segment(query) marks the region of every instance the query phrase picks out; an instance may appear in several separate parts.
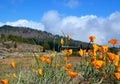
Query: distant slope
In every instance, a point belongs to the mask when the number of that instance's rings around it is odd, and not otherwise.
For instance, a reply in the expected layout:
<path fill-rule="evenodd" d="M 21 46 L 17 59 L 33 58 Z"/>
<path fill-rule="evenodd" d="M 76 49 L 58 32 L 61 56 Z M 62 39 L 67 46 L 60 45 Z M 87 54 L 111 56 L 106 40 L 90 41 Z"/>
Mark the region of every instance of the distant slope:
<path fill-rule="evenodd" d="M 50 33 L 43 31 L 33 29 L 25 27 L 16 27 L 5 25 L 1 27 L 0 28 L 0 34 L 11 35 L 9 34 L 17 36 L 21 36 L 25 38 L 33 38 L 37 37 L 38 39 L 38 37 L 43 39 L 44 38 L 52 38 L 55 36 Z"/>
<path fill-rule="evenodd" d="M 57 50 L 60 45 L 60 39 L 64 37 L 58 35 L 54 35 L 45 31 L 42 31 L 29 28 L 25 27 L 16 27 L 5 25 L 1 27 L 0 28 L 0 35 L 5 35 L 7 38 L 7 40 L 11 40 L 19 42 L 29 43 L 33 44 L 34 43 L 40 45 L 41 45 L 47 49 L 53 49 L 54 43 L 55 41 L 55 49 Z M 83 42 L 79 41 L 78 41 L 71 39 L 69 43 L 70 46 L 74 46 L 82 48 L 86 48 L 88 47 L 88 43 Z M 35 42 L 32 42 L 33 41 Z"/>

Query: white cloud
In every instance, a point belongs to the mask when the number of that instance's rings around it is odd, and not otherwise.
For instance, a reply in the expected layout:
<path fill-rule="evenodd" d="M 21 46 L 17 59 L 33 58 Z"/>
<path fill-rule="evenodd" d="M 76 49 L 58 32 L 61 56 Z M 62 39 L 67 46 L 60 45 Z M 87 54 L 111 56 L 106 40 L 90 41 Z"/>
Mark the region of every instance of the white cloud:
<path fill-rule="evenodd" d="M 29 27 L 35 29 L 37 29 L 47 31 L 52 33 L 55 34 L 63 35 L 61 31 L 64 31 L 65 35 L 70 34 L 73 39 L 87 42 L 89 41 L 88 38 L 90 35 L 95 35 L 96 37 L 95 43 L 106 44 L 109 39 L 114 38 L 119 39 L 120 33 L 120 12 L 117 12 L 113 13 L 107 17 L 105 18 L 98 17 L 95 15 L 89 15 L 77 17 L 78 16 L 73 16 L 61 17 L 61 13 L 60 15 L 57 11 L 48 11 L 43 15 L 42 20 L 41 22 L 27 21 L 29 20 L 21 19 L 20 20 L 13 22 L 8 22 L 4 23 L 0 22 L 0 26 L 5 24 L 8 25 L 16 26 Z"/>
<path fill-rule="evenodd" d="M 106 18 L 96 17 L 98 16 L 92 15 L 88 15 L 79 17 L 73 16 L 69 16 L 62 18 L 58 12 L 54 11 L 50 11 L 46 13 L 45 13 L 43 17 L 42 22 L 45 26 L 46 29 L 45 30 L 54 34 L 57 34 L 62 35 L 62 32 L 60 31 L 64 31 L 67 34 L 71 34 L 71 37 L 74 39 L 88 42 L 88 37 L 91 35 L 95 35 L 97 39 L 96 40 L 95 42 L 98 43 L 103 44 L 103 42 L 107 42 L 107 40 L 113 38 L 117 38 L 118 36 L 117 32 L 120 31 L 120 27 L 119 29 L 120 23 L 120 12 L 116 12 L 112 14 Z"/>
<path fill-rule="evenodd" d="M 24 19 L 20 19 L 20 20 L 13 22 L 8 22 L 0 24 L 3 25 L 3 24 L 6 25 L 16 26 L 25 27 L 29 27 L 34 29 L 43 30 L 44 30 L 44 25 L 43 25 L 40 23 L 32 21 L 29 21 Z"/>
<path fill-rule="evenodd" d="M 70 8 L 74 8 L 79 6 L 80 4 L 81 3 L 77 0 L 69 0 L 66 2 L 64 2 L 64 5 Z"/>
<path fill-rule="evenodd" d="M 0 26 L 4 25 L 4 23 L 0 22 Z"/>

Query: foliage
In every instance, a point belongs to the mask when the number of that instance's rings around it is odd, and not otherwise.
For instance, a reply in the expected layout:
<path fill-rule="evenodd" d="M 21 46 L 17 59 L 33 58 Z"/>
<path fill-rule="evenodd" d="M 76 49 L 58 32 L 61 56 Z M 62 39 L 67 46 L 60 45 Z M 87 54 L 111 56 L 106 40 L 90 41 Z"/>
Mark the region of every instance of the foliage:
<path fill-rule="evenodd" d="M 49 46 L 49 49 L 52 50 L 53 50 L 55 46 L 55 50 L 57 51 L 60 51 L 60 45 L 61 47 L 60 42 L 60 38 L 61 40 L 62 36 L 56 35 L 52 35 L 52 34 L 45 31 L 36 30 L 24 27 L 16 27 L 5 25 L 1 27 L 0 28 L 0 33 L 1 35 L 0 40 L 4 41 L 2 42 L 9 41 L 19 42 L 33 44 L 38 45 L 42 45 L 43 47 L 45 41 Z M 84 48 L 88 48 L 88 44 L 88 43 L 83 42 L 74 40 L 72 39 L 70 39 L 68 43 L 70 47 L 71 46 L 74 46 L 79 47 L 83 49 Z M 91 44 L 89 45 L 90 47 L 91 45 Z"/>
<path fill-rule="evenodd" d="M 18 64 L 13 61 L 11 63 L 11 68 L 9 68 L 11 71 L 4 73 L 4 78 L 0 79 L 3 84 L 7 84 L 9 81 L 9 84 L 82 84 L 119 84 L 120 82 L 120 60 L 119 55 L 112 52 L 109 52 L 108 45 L 100 46 L 96 44 L 92 43 L 94 42 L 93 38 L 91 42 L 90 40 L 90 44 L 92 44 L 92 48 L 90 50 L 86 51 L 86 49 L 81 49 L 76 53 L 74 53 L 72 49 L 66 48 L 66 49 L 61 51 L 61 53 L 58 53 L 54 51 L 51 53 L 46 53 L 49 55 L 40 55 L 40 53 L 33 53 L 32 58 L 35 59 L 35 62 L 32 62 L 32 60 L 27 68 L 23 68 L 21 65 L 23 64 L 23 60 L 22 62 Z M 77 62 L 72 62 L 69 58 L 73 55 L 78 55 L 81 60 Z M 44 45 L 43 45 L 45 49 L 49 49 L 49 45 L 44 40 Z M 68 45 L 68 44 L 67 39 L 66 41 L 67 43 L 62 43 L 62 46 L 65 45 L 69 46 Z M 9 69 L 3 69 L 4 71 Z M 64 39 L 62 40 L 64 41 Z M 2 75 L 3 77 L 3 74 Z"/>

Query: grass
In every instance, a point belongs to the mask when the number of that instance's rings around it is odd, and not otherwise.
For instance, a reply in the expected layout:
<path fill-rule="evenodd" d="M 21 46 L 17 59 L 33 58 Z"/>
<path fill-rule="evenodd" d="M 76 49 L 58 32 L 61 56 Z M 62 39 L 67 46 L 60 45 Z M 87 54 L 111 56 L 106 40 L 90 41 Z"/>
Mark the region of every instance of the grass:
<path fill-rule="evenodd" d="M 2 81 L 6 81 L 3 79 L 7 79 L 9 83 L 10 84 L 119 84 L 120 82 L 120 66 L 119 55 L 112 53 L 108 52 L 108 46 L 104 46 L 100 47 L 98 45 L 94 44 L 93 45 L 93 49 L 87 52 L 86 51 L 81 49 L 79 52 L 79 53 L 72 52 L 72 49 L 63 51 L 64 54 L 60 54 L 56 52 L 49 53 L 45 54 L 41 53 L 32 53 L 29 55 L 24 56 L 20 57 L 13 57 L 9 56 L 8 58 L 0 60 L 0 80 Z M 15 67 L 12 67 L 10 66 L 11 62 L 13 62 L 15 63 Z M 77 58 L 75 61 L 71 60 L 71 58 Z M 87 56 L 86 57 L 86 52 L 89 55 Z M 14 72 L 16 76 L 13 76 Z M 7 83 L 2 83 L 5 84 L 9 84 Z M 77 59 L 80 58 L 80 60 Z"/>

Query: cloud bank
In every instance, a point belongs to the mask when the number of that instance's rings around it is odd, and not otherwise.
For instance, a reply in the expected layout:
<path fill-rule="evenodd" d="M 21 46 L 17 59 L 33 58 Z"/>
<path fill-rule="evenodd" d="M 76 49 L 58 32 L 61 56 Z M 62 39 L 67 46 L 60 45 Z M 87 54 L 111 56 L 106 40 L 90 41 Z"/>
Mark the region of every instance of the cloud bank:
<path fill-rule="evenodd" d="M 20 20 L 13 22 L 8 22 L 4 23 L 0 22 L 0 24 L 1 26 L 6 24 L 7 25 L 17 26 L 28 27 L 35 29 L 37 29 L 50 32 L 54 34 L 56 34 L 63 35 L 61 31 L 63 31 L 66 35 L 69 34 L 70 34 L 73 39 L 87 42 L 89 41 L 88 38 L 90 35 L 95 35 L 96 37 L 95 43 L 103 44 L 107 43 L 108 40 L 112 38 L 114 38 L 118 39 L 120 35 L 120 12 L 115 12 L 111 14 L 107 17 L 106 18 L 95 16 L 97 15 L 87 15 L 78 17 L 76 16 L 71 16 L 61 17 L 61 13 L 60 15 L 57 11 L 47 11 L 43 16 L 41 22 L 27 21 L 29 20 L 21 19 Z"/>

